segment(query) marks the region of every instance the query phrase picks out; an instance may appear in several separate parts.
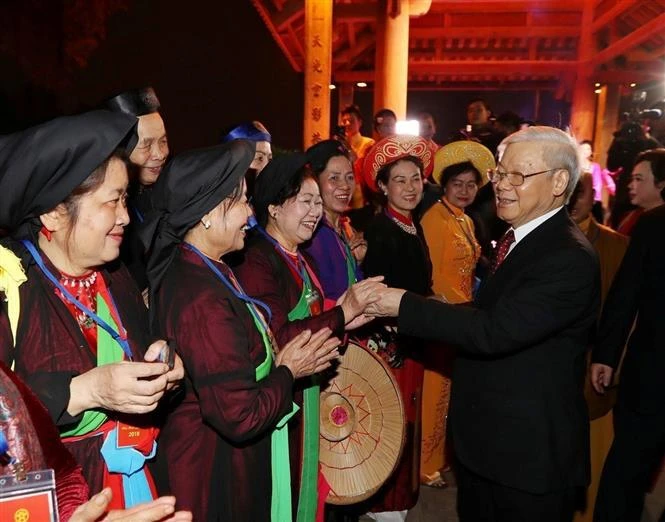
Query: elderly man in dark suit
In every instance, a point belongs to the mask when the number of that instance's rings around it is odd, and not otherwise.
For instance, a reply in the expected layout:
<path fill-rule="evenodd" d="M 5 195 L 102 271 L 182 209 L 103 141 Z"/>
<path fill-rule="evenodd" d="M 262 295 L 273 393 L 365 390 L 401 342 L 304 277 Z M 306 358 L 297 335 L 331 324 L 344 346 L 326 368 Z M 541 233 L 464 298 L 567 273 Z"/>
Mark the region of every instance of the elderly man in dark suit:
<path fill-rule="evenodd" d="M 563 208 L 576 185 L 580 172 L 575 142 L 565 133 L 550 127 L 530 127 L 504 139 L 505 151 L 498 166 L 490 175 L 495 190 L 498 216 L 512 226 L 498 243 L 492 269 L 475 302 L 468 305 L 449 305 L 396 289 L 386 289 L 371 313 L 378 316 L 398 316 L 400 333 L 444 341 L 459 348 L 454 371 L 449 419 L 457 465 L 459 514 L 461 522 L 569 522 L 573 516 L 576 494 L 589 480 L 589 421 L 583 393 L 586 348 L 599 308 L 600 286 L 598 261 L 593 248 Z"/>
<path fill-rule="evenodd" d="M 594 519 L 599 522 L 631 522 L 640 520 L 644 502 L 644 496 L 652 476 L 665 454 L 665 388 L 662 381 L 665 361 L 665 204 L 642 214 L 634 229 L 630 244 L 607 297 L 600 322 L 599 333 L 592 355 L 591 378 L 595 389 L 602 394 L 611 382 L 614 372 L 620 362 L 625 341 L 630 336 L 622 369 L 617 402 L 614 409 L 615 437 L 604 467 L 595 508 Z M 665 171 L 665 147 L 640 153 L 635 163 L 647 162 L 653 175 L 662 178 Z M 660 520 L 665 522 L 665 513 Z"/>

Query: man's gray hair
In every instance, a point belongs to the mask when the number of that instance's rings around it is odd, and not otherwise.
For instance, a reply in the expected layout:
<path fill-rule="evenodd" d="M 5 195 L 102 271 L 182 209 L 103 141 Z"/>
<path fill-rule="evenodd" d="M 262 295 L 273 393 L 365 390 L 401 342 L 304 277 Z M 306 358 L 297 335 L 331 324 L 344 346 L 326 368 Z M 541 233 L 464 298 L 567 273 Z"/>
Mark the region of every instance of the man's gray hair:
<path fill-rule="evenodd" d="M 577 142 L 567 133 L 553 127 L 543 126 L 532 126 L 519 131 L 508 136 L 501 142 L 501 146 L 505 147 L 513 143 L 530 142 L 538 141 L 543 143 L 543 158 L 549 167 L 565 169 L 569 174 L 569 179 L 565 194 L 566 203 L 568 202 L 580 178 L 581 169 Z"/>

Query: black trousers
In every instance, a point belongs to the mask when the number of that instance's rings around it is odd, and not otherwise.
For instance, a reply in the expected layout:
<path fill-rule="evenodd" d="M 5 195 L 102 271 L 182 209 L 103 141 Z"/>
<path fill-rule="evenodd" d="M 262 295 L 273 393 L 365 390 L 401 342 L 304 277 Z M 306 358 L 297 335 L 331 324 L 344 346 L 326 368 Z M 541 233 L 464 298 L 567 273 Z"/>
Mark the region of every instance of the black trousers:
<path fill-rule="evenodd" d="M 614 410 L 614 421 L 615 437 L 605 462 L 598 491 L 594 513 L 594 522 L 640 522 L 644 505 L 644 497 L 654 473 L 657 469 L 665 453 L 665 415 L 661 412 L 650 416 L 633 411 L 619 400 Z"/>
<path fill-rule="evenodd" d="M 577 488 L 570 488 L 540 495 L 530 493 L 498 484 L 479 476 L 457 462 L 456 473 L 458 488 L 457 508 L 460 522 L 572 522 L 574 512 Z"/>

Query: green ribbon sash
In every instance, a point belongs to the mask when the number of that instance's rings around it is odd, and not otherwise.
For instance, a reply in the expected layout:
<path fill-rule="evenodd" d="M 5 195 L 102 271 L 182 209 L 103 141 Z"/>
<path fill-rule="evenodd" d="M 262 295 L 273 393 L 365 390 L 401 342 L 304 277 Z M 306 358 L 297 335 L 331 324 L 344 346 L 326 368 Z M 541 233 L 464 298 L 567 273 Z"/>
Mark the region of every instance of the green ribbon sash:
<path fill-rule="evenodd" d="M 288 432 L 287 423 L 300 408 L 294 403 L 291 412 L 285 415 L 277 424 L 271 435 L 271 461 L 272 483 L 271 510 L 271 522 L 292 521 L 292 506 L 290 464 Z M 266 352 L 266 358 L 255 370 L 256 383 L 260 381 L 269 374 L 273 363 L 273 352 L 272 343 L 265 324 L 260 320 L 251 304 L 246 304 L 249 310 L 256 327 L 261 335 Z"/>
<path fill-rule="evenodd" d="M 315 522 L 318 504 L 318 488 L 320 411 L 320 387 L 318 383 L 306 388 L 303 393 L 303 440 L 302 465 L 298 507 L 297 512 L 297 522 Z M 311 313 L 307 295 L 311 294 L 312 288 L 311 282 L 307 276 L 303 283 L 303 290 L 297 304 L 288 314 L 289 321 L 304 319 L 310 317 Z"/>
<path fill-rule="evenodd" d="M 109 333 L 98 325 L 97 328 L 97 366 L 123 361 L 124 353 L 122 349 Z M 92 432 L 99 428 L 108 418 L 106 414 L 99 410 L 86 410 L 81 420 L 76 426 L 69 430 L 61 433 L 61 438 L 82 436 Z M 109 308 L 106 302 L 99 292 L 96 297 L 97 311 L 97 315 L 109 325 L 118 331 L 118 326 L 113 318 Z"/>

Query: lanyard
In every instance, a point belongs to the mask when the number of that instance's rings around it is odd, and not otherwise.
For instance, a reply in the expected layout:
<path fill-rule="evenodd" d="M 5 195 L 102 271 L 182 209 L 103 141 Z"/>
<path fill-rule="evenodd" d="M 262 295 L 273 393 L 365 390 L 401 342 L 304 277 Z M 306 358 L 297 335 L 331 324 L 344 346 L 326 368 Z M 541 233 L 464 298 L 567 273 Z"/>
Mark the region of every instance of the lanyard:
<path fill-rule="evenodd" d="M 97 325 L 103 329 L 119 344 L 123 351 L 130 361 L 134 358 L 127 339 L 125 339 L 112 327 L 105 321 L 75 298 L 58 280 L 49 270 L 46 266 L 41 256 L 33 244 L 28 240 L 25 239 L 20 241 L 27 249 L 42 272 L 56 287 L 61 292 L 64 297 L 83 313 L 92 319 Z M 114 310 L 116 317 L 120 318 L 117 308 L 109 291 L 110 303 Z M 122 329 L 122 325 L 118 324 L 119 329 Z"/>
<path fill-rule="evenodd" d="M 208 267 L 227 288 L 233 293 L 235 297 L 241 300 L 247 304 L 250 311 L 254 315 L 253 305 L 254 306 L 260 307 L 266 314 L 268 318 L 268 324 L 272 319 L 272 314 L 270 309 L 266 304 L 259 300 L 253 298 L 246 294 L 242 288 L 237 289 L 235 285 L 213 264 L 211 260 L 192 244 L 185 242 L 184 246 L 199 256 Z"/>
<path fill-rule="evenodd" d="M 282 246 L 261 227 L 257 226 L 257 230 L 275 247 L 281 256 L 300 277 L 304 285 L 311 286 L 311 282 L 307 270 L 307 263 L 299 252 L 296 254 L 298 261 L 302 268 L 296 263 L 293 260 L 284 250 Z"/>
<path fill-rule="evenodd" d="M 344 225 L 341 226 L 342 230 L 340 234 L 331 223 L 324 217 L 324 225 L 328 227 L 333 232 L 335 241 L 342 255 L 347 266 L 347 278 L 350 286 L 357 282 L 357 263 L 354 257 L 346 237 L 347 235 L 344 230 Z"/>
<path fill-rule="evenodd" d="M 12 457 L 9 453 L 9 447 L 8 442 L 5 436 L 3 431 L 0 430 L 0 463 L 12 464 L 16 462 L 16 459 Z"/>

